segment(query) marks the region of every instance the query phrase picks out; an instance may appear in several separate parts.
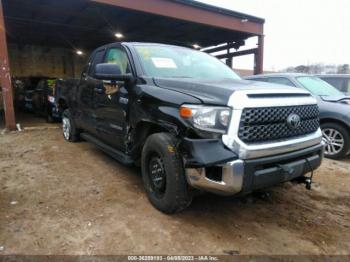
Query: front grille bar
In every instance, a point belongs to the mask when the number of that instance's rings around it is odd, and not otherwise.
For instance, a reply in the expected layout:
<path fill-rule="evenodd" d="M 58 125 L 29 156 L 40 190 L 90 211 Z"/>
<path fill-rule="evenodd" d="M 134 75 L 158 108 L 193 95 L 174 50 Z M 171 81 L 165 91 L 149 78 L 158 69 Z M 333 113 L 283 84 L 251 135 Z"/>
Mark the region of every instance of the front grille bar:
<path fill-rule="evenodd" d="M 238 132 L 238 136 L 243 142 L 248 143 L 269 142 L 284 139 L 292 138 L 316 132 L 319 127 L 319 110 L 317 105 L 303 105 L 299 106 L 270 107 L 252 108 L 247 108 L 243 109 Z M 295 129 L 291 128 L 287 123 L 287 118 L 292 114 L 296 114 L 301 118 L 301 123 L 299 127 Z"/>

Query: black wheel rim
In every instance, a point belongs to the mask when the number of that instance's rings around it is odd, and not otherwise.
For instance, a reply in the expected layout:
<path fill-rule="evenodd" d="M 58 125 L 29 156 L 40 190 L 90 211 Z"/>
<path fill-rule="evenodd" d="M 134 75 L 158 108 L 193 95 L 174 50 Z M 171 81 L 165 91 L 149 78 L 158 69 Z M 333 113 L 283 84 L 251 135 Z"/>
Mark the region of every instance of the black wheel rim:
<path fill-rule="evenodd" d="M 160 197 L 164 195 L 166 188 L 166 173 L 163 162 L 161 158 L 158 154 L 154 153 L 153 153 L 149 161 L 149 176 L 150 182 L 152 189 L 157 196 Z"/>

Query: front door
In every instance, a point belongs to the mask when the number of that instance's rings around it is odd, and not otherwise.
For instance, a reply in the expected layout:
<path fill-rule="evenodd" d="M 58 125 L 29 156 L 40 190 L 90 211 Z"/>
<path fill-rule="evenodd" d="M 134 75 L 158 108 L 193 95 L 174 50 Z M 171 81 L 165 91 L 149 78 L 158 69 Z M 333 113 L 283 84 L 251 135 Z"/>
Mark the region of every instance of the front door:
<path fill-rule="evenodd" d="M 82 73 L 80 81 L 78 87 L 78 110 L 76 118 L 79 122 L 79 126 L 87 132 L 96 136 L 98 135 L 96 129 L 97 121 L 97 117 L 94 103 L 96 94 L 95 90 L 101 86 L 102 82 L 94 77 L 96 64 L 100 63 L 103 61 L 105 50 L 101 49 L 96 51 L 91 57 L 88 64 Z"/>
<path fill-rule="evenodd" d="M 97 118 L 97 127 L 98 137 L 102 139 L 106 143 L 122 151 L 125 151 L 125 144 L 127 129 L 127 124 L 126 119 L 128 112 L 128 105 L 129 99 L 127 90 L 124 86 L 124 82 L 119 82 L 103 81 L 104 92 L 95 94 L 95 110 Z M 129 61 L 125 50 L 121 47 L 112 47 L 107 50 L 104 63 L 114 63 L 119 65 L 122 74 L 131 73 Z"/>

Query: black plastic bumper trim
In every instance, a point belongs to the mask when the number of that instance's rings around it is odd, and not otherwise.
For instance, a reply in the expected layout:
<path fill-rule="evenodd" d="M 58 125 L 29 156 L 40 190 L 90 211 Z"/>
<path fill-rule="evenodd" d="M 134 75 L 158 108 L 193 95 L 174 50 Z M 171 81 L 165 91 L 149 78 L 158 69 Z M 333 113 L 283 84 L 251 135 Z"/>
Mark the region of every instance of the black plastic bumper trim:
<path fill-rule="evenodd" d="M 315 146 L 294 152 L 289 153 L 276 156 L 268 157 L 245 161 L 245 172 L 243 182 L 242 193 L 247 193 L 255 190 L 264 188 L 292 180 L 298 177 L 302 176 L 311 171 L 309 166 L 310 165 L 313 170 L 320 166 L 322 161 L 324 149 L 323 145 L 320 144 Z"/>
<path fill-rule="evenodd" d="M 184 158 L 184 163 L 186 168 L 193 168 L 206 167 L 215 165 L 219 165 L 225 163 L 238 159 L 238 157 L 235 153 L 230 150 L 226 148 L 221 139 L 196 139 L 184 138 L 180 144 L 180 149 Z"/>

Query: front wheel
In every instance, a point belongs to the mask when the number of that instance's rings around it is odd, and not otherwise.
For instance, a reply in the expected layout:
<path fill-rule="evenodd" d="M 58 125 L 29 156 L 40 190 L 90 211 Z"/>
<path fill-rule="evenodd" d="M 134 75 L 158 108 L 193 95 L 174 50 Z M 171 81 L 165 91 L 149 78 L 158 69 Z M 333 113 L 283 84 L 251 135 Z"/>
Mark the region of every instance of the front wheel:
<path fill-rule="evenodd" d="M 176 142 L 175 138 L 171 134 L 165 133 L 158 133 L 152 135 L 147 139 L 142 151 L 142 176 L 145 188 L 148 198 L 154 207 L 165 213 L 170 214 L 180 211 L 188 207 L 192 200 L 192 198 L 185 176 L 185 171 L 182 160 L 175 146 Z"/>
<path fill-rule="evenodd" d="M 345 157 L 348 153 L 350 149 L 350 140 L 349 131 L 342 126 L 336 123 L 326 123 L 321 125 L 323 139 L 326 145 L 325 148 L 325 157 L 327 157 L 333 159 L 340 159 Z"/>

